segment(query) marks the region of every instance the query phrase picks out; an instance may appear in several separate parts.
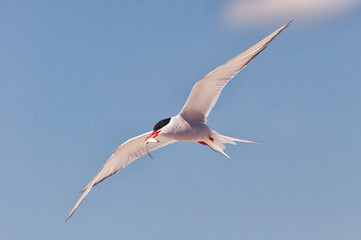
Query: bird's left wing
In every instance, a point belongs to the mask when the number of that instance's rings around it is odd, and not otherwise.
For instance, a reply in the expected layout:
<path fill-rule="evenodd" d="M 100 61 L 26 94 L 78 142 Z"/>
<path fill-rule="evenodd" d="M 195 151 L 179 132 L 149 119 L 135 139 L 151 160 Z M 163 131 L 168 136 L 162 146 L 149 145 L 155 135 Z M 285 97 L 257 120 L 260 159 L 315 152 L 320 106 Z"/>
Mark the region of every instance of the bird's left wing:
<path fill-rule="evenodd" d="M 291 21 L 269 35 L 245 51 L 209 73 L 196 83 L 193 88 L 185 104 L 180 113 L 181 116 L 187 119 L 193 119 L 205 122 L 210 112 L 214 106 L 222 90 L 229 81 L 240 71 L 254 58 L 267 47 L 267 45 L 293 21 Z"/>
<path fill-rule="evenodd" d="M 140 157 L 146 153 L 146 151 L 144 148 L 144 143 L 146 139 L 152 132 L 149 132 L 130 139 L 118 147 L 103 166 L 96 175 L 83 190 L 81 195 L 72 209 L 69 214 L 66 220 L 68 220 L 72 215 L 89 192 L 93 186 L 94 186 L 109 177 L 118 172 L 132 162 Z M 158 143 L 149 143 L 149 152 L 154 150 L 175 142 L 175 140 L 165 138 L 161 135 L 157 136 Z"/>

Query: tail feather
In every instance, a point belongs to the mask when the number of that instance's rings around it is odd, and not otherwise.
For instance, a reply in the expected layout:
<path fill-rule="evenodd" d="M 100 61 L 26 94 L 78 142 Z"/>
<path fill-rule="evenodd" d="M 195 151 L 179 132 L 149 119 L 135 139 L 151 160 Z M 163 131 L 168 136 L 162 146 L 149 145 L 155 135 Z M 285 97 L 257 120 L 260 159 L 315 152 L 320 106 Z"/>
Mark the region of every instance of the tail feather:
<path fill-rule="evenodd" d="M 261 144 L 265 144 L 265 143 L 249 140 L 241 139 L 228 136 L 217 133 L 218 138 L 219 138 L 223 143 L 236 145 L 236 142 L 253 143 Z"/>
<path fill-rule="evenodd" d="M 225 156 L 230 159 L 230 155 L 229 157 L 223 150 L 221 151 L 217 151 L 219 152 Z"/>

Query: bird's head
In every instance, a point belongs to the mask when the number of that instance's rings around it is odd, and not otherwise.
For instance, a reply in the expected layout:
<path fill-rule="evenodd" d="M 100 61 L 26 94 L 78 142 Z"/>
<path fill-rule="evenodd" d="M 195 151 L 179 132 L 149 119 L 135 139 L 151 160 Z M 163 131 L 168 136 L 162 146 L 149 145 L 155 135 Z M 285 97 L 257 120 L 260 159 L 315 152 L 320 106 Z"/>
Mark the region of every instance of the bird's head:
<path fill-rule="evenodd" d="M 145 143 L 144 144 L 146 151 L 150 157 L 152 157 L 149 152 L 148 145 L 150 143 L 159 143 L 159 139 L 158 141 L 156 138 L 162 131 L 165 126 L 170 122 L 171 118 L 167 118 L 160 121 L 156 124 L 154 125 L 153 130 L 149 136 L 145 139 Z"/>

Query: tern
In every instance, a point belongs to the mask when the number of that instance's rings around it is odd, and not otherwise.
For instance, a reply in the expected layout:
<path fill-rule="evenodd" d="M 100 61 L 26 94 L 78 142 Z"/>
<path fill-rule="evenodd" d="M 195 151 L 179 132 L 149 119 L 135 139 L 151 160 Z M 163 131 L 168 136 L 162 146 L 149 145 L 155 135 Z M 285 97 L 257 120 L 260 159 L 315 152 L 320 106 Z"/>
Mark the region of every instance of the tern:
<path fill-rule="evenodd" d="M 205 145 L 229 158 L 229 156 L 224 152 L 225 144 L 237 144 L 234 142 L 259 143 L 254 141 L 235 138 L 220 134 L 210 128 L 206 124 L 207 118 L 215 104 L 222 90 L 228 82 L 250 62 L 254 58 L 267 47 L 269 43 L 289 25 L 292 20 L 248 49 L 207 74 L 195 84 L 185 104 L 178 115 L 162 120 L 155 124 L 152 131 L 143 134 L 135 137 L 125 142 L 117 148 L 96 175 L 83 190 L 81 195 L 70 212 L 66 220 L 70 218 L 92 188 L 93 187 L 107 178 L 118 172 L 132 162 L 147 153 L 151 157 L 150 152 L 157 149 L 177 141 L 196 142 Z"/>

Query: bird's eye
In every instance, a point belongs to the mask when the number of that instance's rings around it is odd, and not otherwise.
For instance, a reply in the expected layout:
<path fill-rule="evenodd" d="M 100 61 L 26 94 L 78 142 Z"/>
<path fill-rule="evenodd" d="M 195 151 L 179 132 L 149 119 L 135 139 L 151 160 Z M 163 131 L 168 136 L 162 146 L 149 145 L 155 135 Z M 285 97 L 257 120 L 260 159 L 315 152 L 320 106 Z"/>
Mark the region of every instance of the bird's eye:
<path fill-rule="evenodd" d="M 166 118 L 168 119 L 164 119 L 158 122 L 153 128 L 154 133 L 156 131 L 157 131 L 165 126 L 170 122 L 171 118 Z"/>

